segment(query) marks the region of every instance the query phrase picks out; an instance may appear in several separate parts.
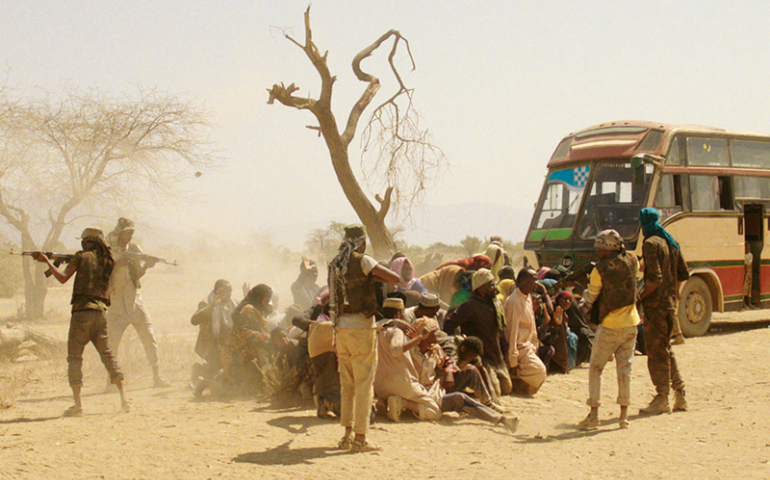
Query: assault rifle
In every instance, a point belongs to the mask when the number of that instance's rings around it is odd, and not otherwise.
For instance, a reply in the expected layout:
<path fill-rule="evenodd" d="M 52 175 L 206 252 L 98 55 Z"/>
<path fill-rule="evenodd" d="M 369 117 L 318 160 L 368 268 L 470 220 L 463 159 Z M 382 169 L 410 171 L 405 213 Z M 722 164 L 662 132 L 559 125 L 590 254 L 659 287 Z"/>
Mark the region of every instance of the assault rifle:
<path fill-rule="evenodd" d="M 58 268 L 61 264 L 70 262 L 75 255 L 69 254 L 61 254 L 49 252 L 41 252 L 51 260 L 54 266 Z M 11 250 L 10 255 L 28 256 L 32 257 L 33 253 L 32 251 L 24 251 L 20 253 L 17 253 Z M 45 273 L 45 277 L 50 277 L 52 273 L 49 268 Z"/>
<path fill-rule="evenodd" d="M 548 291 L 549 295 L 554 295 L 557 291 L 565 286 L 569 283 L 575 283 L 580 285 L 583 289 L 587 288 L 589 281 L 589 276 L 596 264 L 596 262 L 590 262 L 574 271 L 573 271 L 563 278 L 555 283 Z"/>
<path fill-rule="evenodd" d="M 177 261 L 170 262 L 164 259 L 157 257 L 140 253 L 125 251 L 119 254 L 131 260 L 145 261 L 143 262 L 152 261 L 156 263 L 161 263 L 174 266 L 178 266 Z"/>

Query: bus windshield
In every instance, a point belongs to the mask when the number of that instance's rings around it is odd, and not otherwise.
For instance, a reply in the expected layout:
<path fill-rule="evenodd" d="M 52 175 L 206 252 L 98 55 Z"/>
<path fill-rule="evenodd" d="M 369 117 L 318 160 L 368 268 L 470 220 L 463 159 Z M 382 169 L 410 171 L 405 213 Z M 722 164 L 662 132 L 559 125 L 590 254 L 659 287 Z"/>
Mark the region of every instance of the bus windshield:
<path fill-rule="evenodd" d="M 569 236 L 575 223 L 584 190 L 591 170 L 589 165 L 551 171 L 547 179 L 543 199 L 535 216 L 536 220 L 532 228 L 533 232 L 530 236 L 532 240 L 538 240 L 547 236 L 548 239 L 554 239 L 565 238 Z"/>
<path fill-rule="evenodd" d="M 591 180 L 589 194 L 582 213 L 578 230 L 580 236 L 584 238 L 595 238 L 598 233 L 606 229 L 614 229 L 624 238 L 630 238 L 636 235 L 639 227 L 638 218 L 640 209 L 644 207 L 652 177 L 653 166 L 648 163 L 645 167 L 645 179 L 644 184 L 633 184 L 633 172 L 629 163 L 615 164 L 602 164 L 595 167 Z"/>

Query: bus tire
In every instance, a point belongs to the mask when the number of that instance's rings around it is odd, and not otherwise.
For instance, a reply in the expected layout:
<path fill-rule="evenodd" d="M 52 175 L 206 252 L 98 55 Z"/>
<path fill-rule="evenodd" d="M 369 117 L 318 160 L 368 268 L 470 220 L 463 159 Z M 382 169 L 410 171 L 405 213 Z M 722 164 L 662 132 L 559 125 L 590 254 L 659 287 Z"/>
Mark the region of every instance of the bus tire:
<path fill-rule="evenodd" d="M 702 336 L 707 332 L 710 325 L 712 314 L 712 296 L 709 288 L 703 279 L 697 276 L 693 276 L 688 279 L 683 288 L 678 308 L 678 316 L 680 323 L 681 330 L 686 337 L 691 337 Z"/>

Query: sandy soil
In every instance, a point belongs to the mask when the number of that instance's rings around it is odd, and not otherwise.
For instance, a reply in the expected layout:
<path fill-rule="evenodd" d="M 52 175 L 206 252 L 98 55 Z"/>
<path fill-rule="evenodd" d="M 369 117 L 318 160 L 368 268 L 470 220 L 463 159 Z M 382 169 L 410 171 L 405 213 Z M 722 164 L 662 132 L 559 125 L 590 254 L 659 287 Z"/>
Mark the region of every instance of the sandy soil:
<path fill-rule="evenodd" d="M 522 417 L 519 431 L 512 435 L 478 421 L 451 414 L 438 423 L 421 423 L 409 418 L 399 425 L 382 418 L 371 428 L 371 438 L 385 447 L 381 453 L 352 454 L 332 449 L 343 430 L 333 421 L 318 420 L 309 405 L 280 410 L 253 400 L 227 402 L 195 401 L 187 385 L 196 330 L 188 323 L 195 301 L 206 293 L 203 287 L 170 300 L 168 295 L 146 296 L 157 322 L 164 375 L 174 384 L 171 388 L 154 389 L 141 346 L 131 330 L 119 355 L 134 410 L 120 414 L 117 393 L 103 394 L 106 375 L 93 349 L 88 347 L 85 368 L 84 406 L 87 414 L 80 418 L 59 417 L 71 403 L 64 358 L 0 365 L 0 390 L 13 397 L 13 405 L 0 411 L 0 478 L 312 478 L 316 479 L 377 478 L 633 478 L 637 479 L 736 478 L 770 478 L 770 380 L 767 347 L 770 342 L 770 328 L 751 329 L 724 324 L 719 331 L 675 347 L 687 387 L 691 412 L 639 418 L 637 409 L 647 404 L 653 392 L 643 355 L 635 358 L 632 388 L 633 402 L 630 430 L 617 429 L 615 366 L 605 369 L 601 428 L 590 432 L 577 431 L 574 425 L 586 415 L 587 368 L 580 368 L 567 375 L 551 376 L 534 398 L 506 397 L 503 403 Z M 37 326 L 66 339 L 66 288 L 51 293 L 48 301 L 59 309 L 56 322 Z M 159 275 L 148 280 L 144 288 L 167 288 L 176 281 Z M 752 312 L 744 315 L 720 315 L 722 321 L 770 318 L 770 314 Z"/>

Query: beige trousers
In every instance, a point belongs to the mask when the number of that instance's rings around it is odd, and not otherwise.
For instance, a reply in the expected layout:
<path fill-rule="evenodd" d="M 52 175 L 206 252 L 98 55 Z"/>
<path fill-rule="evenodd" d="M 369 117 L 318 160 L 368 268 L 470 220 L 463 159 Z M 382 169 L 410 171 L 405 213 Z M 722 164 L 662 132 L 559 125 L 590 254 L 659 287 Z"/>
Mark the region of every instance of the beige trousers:
<path fill-rule="evenodd" d="M 637 332 L 637 326 L 615 329 L 608 329 L 600 325 L 596 331 L 591 354 L 589 372 L 589 397 L 587 404 L 591 407 L 599 407 L 601 398 L 601 378 L 603 370 L 611 355 L 615 355 L 618 386 L 618 392 L 617 403 L 622 406 L 630 406 L 630 387 L 631 375 Z"/>
<path fill-rule="evenodd" d="M 352 427 L 354 433 L 360 435 L 367 435 L 374 393 L 373 384 L 377 366 L 377 331 L 373 329 L 359 329 L 341 328 L 336 331 L 336 345 L 339 362 L 339 370 L 341 390 L 341 425 L 347 428 Z"/>

